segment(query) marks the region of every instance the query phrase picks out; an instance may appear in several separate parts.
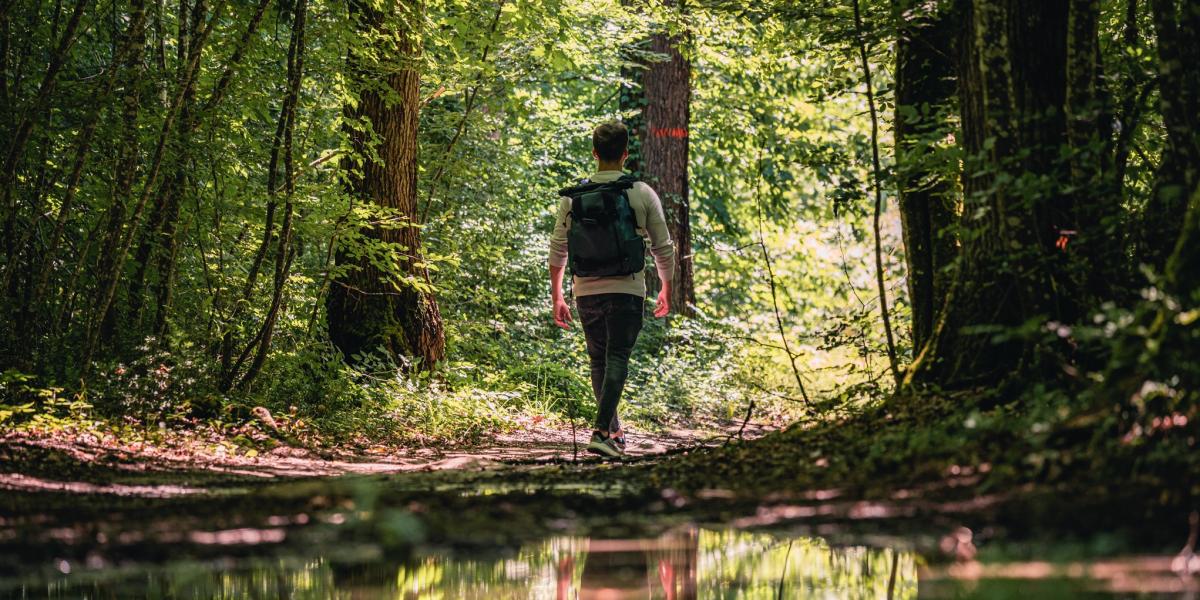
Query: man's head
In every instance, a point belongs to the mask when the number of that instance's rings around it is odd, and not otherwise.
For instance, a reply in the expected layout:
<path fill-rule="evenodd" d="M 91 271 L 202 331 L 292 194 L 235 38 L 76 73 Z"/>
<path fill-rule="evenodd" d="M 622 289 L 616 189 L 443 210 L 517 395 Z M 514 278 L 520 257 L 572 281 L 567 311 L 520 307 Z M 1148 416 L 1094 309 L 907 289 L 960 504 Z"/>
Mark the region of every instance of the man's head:
<path fill-rule="evenodd" d="M 621 164 L 628 155 L 628 130 L 625 125 L 619 122 L 613 121 L 598 125 L 593 132 L 593 155 L 602 163 L 614 163 Z"/>

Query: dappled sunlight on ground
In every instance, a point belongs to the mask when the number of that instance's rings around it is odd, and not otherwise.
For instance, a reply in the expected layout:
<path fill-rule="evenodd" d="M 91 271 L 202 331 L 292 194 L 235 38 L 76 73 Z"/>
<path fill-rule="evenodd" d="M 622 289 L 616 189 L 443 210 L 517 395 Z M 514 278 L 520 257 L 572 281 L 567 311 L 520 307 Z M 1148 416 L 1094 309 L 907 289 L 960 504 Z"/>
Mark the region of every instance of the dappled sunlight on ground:
<path fill-rule="evenodd" d="M 234 451 L 222 443 L 157 444 L 100 439 L 91 434 L 73 436 L 62 432 L 42 436 L 11 433 L 0 439 L 0 456 L 10 457 L 2 463 L 32 470 L 39 478 L 15 473 L 0 473 L 0 488 L 16 490 L 157 496 L 190 492 L 146 486 L 85 485 L 63 479 L 62 474 L 53 474 L 54 462 L 84 465 L 122 477 L 168 472 L 192 475 L 202 478 L 295 478 L 332 476 L 349 474 L 370 475 L 419 471 L 496 469 L 511 464 L 542 464 L 598 460 L 584 451 L 591 430 L 572 430 L 546 425 L 493 435 L 488 446 L 442 447 L 369 448 L 364 452 L 331 452 L 321 455 L 308 449 L 283 446 L 261 452 Z M 655 433 L 629 432 L 631 461 L 727 441 L 731 433 L 679 427 Z M 745 430 L 744 437 L 758 437 L 767 430 L 752 425 Z"/>
<path fill-rule="evenodd" d="M 121 496 L 135 496 L 153 498 L 161 498 L 203 493 L 207 490 L 201 488 L 178 485 L 150 485 L 106 484 L 100 485 L 82 482 L 71 482 L 55 481 L 13 473 L 0 473 L 0 489 L 33 492 L 61 492 L 77 494 L 111 494 Z"/>

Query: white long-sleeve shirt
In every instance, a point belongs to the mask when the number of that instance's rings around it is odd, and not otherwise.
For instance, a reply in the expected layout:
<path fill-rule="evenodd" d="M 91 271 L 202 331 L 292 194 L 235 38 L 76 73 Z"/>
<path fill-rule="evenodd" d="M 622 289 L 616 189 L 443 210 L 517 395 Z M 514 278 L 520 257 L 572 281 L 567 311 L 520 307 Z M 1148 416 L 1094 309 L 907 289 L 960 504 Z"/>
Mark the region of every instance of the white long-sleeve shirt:
<path fill-rule="evenodd" d="M 660 280 L 671 281 L 675 272 L 674 247 L 667 227 L 661 202 L 655 191 L 644 182 L 637 182 L 627 192 L 630 206 L 634 214 L 637 225 L 637 232 L 649 241 L 649 246 Z M 646 293 L 645 275 L 643 271 L 631 275 L 606 277 L 573 277 L 573 292 L 575 297 L 608 293 L 625 293 L 644 297 Z M 550 239 L 549 264 L 553 267 L 564 267 L 568 261 L 568 235 L 571 224 L 571 198 L 561 196 L 554 228 Z M 622 171 L 607 170 L 594 173 L 587 179 L 592 182 L 603 183 L 614 181 L 623 175 Z"/>

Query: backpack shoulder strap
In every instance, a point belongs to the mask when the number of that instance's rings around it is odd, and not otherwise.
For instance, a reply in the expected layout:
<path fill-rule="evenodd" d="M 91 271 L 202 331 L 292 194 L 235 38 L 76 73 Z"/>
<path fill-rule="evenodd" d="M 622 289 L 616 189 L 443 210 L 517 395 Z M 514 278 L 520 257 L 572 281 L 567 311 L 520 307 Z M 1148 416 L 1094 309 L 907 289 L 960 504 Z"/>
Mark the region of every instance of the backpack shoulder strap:
<path fill-rule="evenodd" d="M 573 186 L 566 187 L 559 190 L 559 195 L 564 196 L 573 197 L 580 194 L 600 188 L 608 184 L 604 183 L 592 182 L 587 179 L 583 179 L 580 183 Z"/>
<path fill-rule="evenodd" d="M 571 198 L 571 209 L 568 215 L 573 219 L 577 218 L 577 216 L 582 214 L 581 206 L 582 200 L 582 195 L 577 194 L 569 197 Z"/>
<path fill-rule="evenodd" d="M 585 178 L 581 180 L 578 184 L 560 189 L 559 196 L 572 196 L 602 188 L 609 188 L 619 190 L 625 190 L 630 188 L 639 181 L 636 177 L 628 174 L 623 174 L 619 179 L 609 182 L 595 182 Z"/>
<path fill-rule="evenodd" d="M 614 183 L 620 183 L 622 192 L 625 197 L 634 221 L 635 228 L 644 228 L 643 224 L 639 222 L 639 218 L 638 211 L 634 209 L 633 204 L 627 191 L 642 180 L 630 174 L 624 174 Z"/>

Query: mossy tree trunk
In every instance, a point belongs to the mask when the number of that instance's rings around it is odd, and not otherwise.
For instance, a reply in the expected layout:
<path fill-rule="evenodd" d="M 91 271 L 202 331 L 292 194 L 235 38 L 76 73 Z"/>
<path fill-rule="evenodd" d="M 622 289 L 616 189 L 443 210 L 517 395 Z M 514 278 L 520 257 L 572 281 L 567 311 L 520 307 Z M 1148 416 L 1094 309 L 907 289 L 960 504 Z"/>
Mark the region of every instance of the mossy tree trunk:
<path fill-rule="evenodd" d="M 367 48 L 352 48 L 348 56 L 350 78 L 357 100 L 343 109 L 353 153 L 344 163 L 348 192 L 353 202 L 373 204 L 378 210 L 360 232 L 366 244 L 382 242 L 386 262 L 395 263 L 390 269 L 370 253 L 343 243 L 335 259 L 342 271 L 334 281 L 327 302 L 329 333 L 334 344 L 350 362 L 361 353 L 382 349 L 407 366 L 428 370 L 444 357 L 445 343 L 441 316 L 423 260 L 417 218 L 417 133 L 420 102 L 419 79 L 421 5 L 415 1 L 377 4 L 362 0 L 349 0 L 350 16 Z"/>
<path fill-rule="evenodd" d="M 957 252 L 953 229 L 957 188 L 952 177 L 958 164 L 949 164 L 950 153 L 937 151 L 936 143 L 953 133 L 947 117 L 955 108 L 955 39 L 959 22 L 950 2 L 927 4 L 909 0 L 898 0 L 894 6 L 898 27 L 896 50 L 896 75 L 894 129 L 897 180 L 912 318 L 912 345 L 917 350 L 931 337 L 936 316 L 943 306 L 949 282 L 948 269 L 955 259 Z"/>
<path fill-rule="evenodd" d="M 1120 186 L 1116 178 L 1114 155 L 1116 151 L 1112 121 L 1112 107 L 1103 91 L 1101 55 L 1099 42 L 1100 0 L 1070 0 L 1067 38 L 1065 114 L 1070 157 L 1068 161 L 1072 193 L 1071 204 L 1074 216 L 1068 232 L 1060 237 L 1076 278 L 1082 286 L 1085 306 L 1096 306 L 1119 295 L 1129 280 Z"/>
<path fill-rule="evenodd" d="M 644 114 L 646 98 L 642 83 L 644 74 L 648 67 L 643 57 L 643 53 L 650 43 L 649 39 L 644 38 L 622 46 L 622 59 L 631 63 L 621 69 L 622 78 L 630 81 L 631 85 L 622 88 L 618 93 L 618 108 L 629 131 L 629 156 L 625 163 L 625 169 L 635 177 L 642 178 L 642 147 L 645 132 Z M 622 0 L 622 6 L 628 9 L 632 4 L 631 0 Z"/>
<path fill-rule="evenodd" d="M 1065 116 L 1067 4 L 1026 0 L 975 0 L 962 2 L 964 51 L 960 54 L 959 81 L 962 116 L 961 140 L 966 154 L 964 169 L 964 235 L 960 264 L 935 328 L 910 370 L 908 382 L 931 382 L 948 387 L 993 383 L 1017 370 L 1048 366 L 1046 348 L 1010 333 L 1028 324 L 1063 319 L 1074 313 L 1073 287 L 1061 252 L 1055 247 L 1060 230 L 1072 219 L 1071 197 L 1063 187 L 1068 180 L 1058 157 L 1066 140 Z"/>
<path fill-rule="evenodd" d="M 1143 213 L 1138 233 L 1136 260 L 1162 272 L 1180 231 L 1190 192 L 1200 180 L 1200 92 L 1200 28 L 1200 4 L 1192 0 L 1151 0 L 1150 5 L 1156 36 L 1159 65 L 1160 106 L 1167 139 L 1151 196 Z"/>

